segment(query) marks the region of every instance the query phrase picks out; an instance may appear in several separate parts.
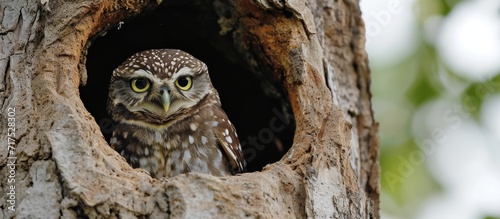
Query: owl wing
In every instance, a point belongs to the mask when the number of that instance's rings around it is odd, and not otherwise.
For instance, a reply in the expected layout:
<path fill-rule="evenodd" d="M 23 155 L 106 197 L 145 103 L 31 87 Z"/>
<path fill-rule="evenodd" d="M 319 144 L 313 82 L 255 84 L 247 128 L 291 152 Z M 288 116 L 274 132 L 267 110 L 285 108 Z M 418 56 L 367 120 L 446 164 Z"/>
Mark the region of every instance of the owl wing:
<path fill-rule="evenodd" d="M 222 148 L 225 153 L 230 166 L 231 173 L 236 173 L 245 172 L 246 162 L 244 158 L 241 146 L 234 127 L 223 110 L 219 108 L 218 110 L 215 110 L 214 114 L 219 122 L 214 128 L 214 133 L 217 140 L 218 145 Z"/>

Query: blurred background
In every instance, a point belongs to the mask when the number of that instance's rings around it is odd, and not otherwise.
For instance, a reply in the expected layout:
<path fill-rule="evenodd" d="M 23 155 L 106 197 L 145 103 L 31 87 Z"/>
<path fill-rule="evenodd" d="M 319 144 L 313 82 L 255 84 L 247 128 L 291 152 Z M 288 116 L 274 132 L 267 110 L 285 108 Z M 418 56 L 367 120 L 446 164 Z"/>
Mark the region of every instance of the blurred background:
<path fill-rule="evenodd" d="M 366 27 L 367 46 L 372 74 L 373 105 L 376 118 L 380 125 L 381 152 L 380 161 L 382 170 L 381 179 L 381 208 L 382 218 L 404 218 L 427 219 L 442 218 L 467 219 L 500 218 L 500 0 L 360 0 Z"/>

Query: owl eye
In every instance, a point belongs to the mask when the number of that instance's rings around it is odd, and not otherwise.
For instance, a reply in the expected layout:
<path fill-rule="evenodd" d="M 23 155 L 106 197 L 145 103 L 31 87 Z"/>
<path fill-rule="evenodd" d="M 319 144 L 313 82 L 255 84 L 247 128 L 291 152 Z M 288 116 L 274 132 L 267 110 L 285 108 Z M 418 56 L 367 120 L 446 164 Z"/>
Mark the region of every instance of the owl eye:
<path fill-rule="evenodd" d="M 142 78 L 136 78 L 138 79 L 133 79 L 131 82 L 131 86 L 134 92 L 141 93 L 147 91 L 150 86 L 150 81 L 146 79 Z"/>
<path fill-rule="evenodd" d="M 175 83 L 178 88 L 185 91 L 188 90 L 192 87 L 192 77 L 190 76 L 182 76 L 178 78 Z"/>

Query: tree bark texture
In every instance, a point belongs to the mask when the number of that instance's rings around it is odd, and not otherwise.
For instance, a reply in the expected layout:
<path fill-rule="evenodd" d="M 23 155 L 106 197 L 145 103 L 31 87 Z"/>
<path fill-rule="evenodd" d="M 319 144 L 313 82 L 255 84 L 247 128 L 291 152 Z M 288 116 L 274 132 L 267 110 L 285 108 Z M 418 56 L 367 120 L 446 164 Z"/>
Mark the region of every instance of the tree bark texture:
<path fill-rule="evenodd" d="M 0 0 L 0 106 L 2 111 L 0 137 L 0 183 L 2 191 L 0 218 L 131 218 L 140 217 L 163 218 L 379 218 L 379 177 L 377 128 L 371 107 L 370 76 L 365 48 L 364 28 L 358 1 L 354 0 L 239 0 L 215 0 L 213 6 L 220 17 L 221 34 L 232 34 L 235 46 L 251 67 L 269 73 L 280 82 L 288 94 L 296 122 L 293 146 L 281 160 L 265 167 L 263 171 L 221 178 L 203 174 L 191 173 L 164 180 L 156 180 L 140 169 L 132 169 L 119 154 L 110 148 L 91 114 L 87 112 L 79 96 L 78 86 L 87 80 L 85 58 L 90 39 L 100 32 L 126 18 L 157 6 L 160 2 L 122 0 L 100 1 Z M 9 108 L 15 108 L 15 154 L 9 154 L 8 140 Z M 9 209 L 8 195 L 11 185 L 15 185 L 15 212 Z M 11 172 L 11 155 L 15 157 L 15 184 L 7 182 Z"/>

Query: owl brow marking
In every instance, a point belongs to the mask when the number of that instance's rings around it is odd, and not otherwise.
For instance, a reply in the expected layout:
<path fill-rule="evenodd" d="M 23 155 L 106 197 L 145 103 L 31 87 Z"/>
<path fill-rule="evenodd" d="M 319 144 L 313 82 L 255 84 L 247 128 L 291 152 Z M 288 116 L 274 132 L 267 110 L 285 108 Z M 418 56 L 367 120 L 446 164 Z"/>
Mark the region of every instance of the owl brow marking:
<path fill-rule="evenodd" d="M 178 70 L 178 71 L 173 74 L 177 75 L 192 75 L 193 73 L 193 69 L 189 67 L 182 67 L 182 68 Z"/>
<path fill-rule="evenodd" d="M 132 73 L 140 76 L 148 76 L 153 75 L 152 72 L 142 69 L 138 69 L 136 70 Z"/>
<path fill-rule="evenodd" d="M 143 69 L 139 69 L 133 72 L 133 74 L 137 76 L 148 78 L 148 79 L 153 80 L 158 83 L 161 83 L 162 80 L 156 75 L 151 73 L 150 71 L 147 71 Z"/>

